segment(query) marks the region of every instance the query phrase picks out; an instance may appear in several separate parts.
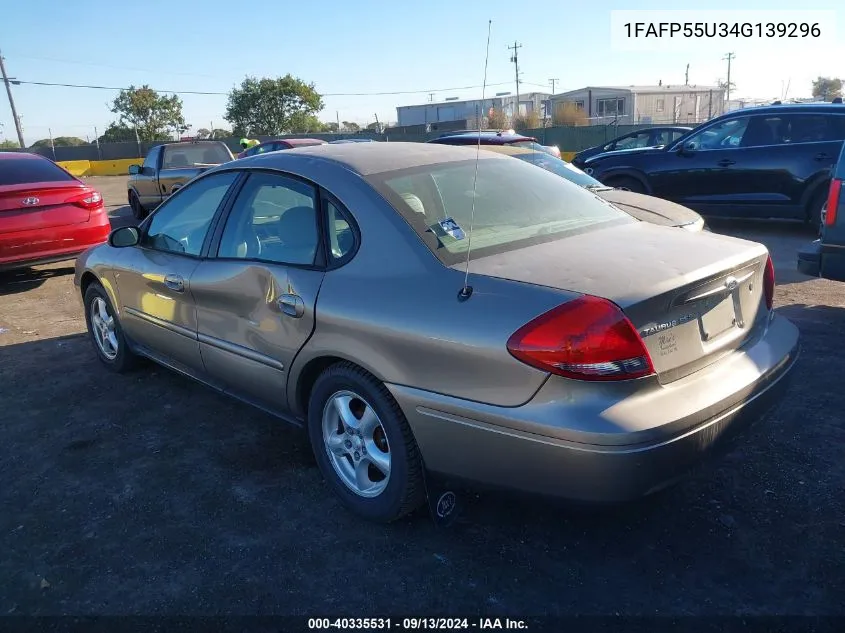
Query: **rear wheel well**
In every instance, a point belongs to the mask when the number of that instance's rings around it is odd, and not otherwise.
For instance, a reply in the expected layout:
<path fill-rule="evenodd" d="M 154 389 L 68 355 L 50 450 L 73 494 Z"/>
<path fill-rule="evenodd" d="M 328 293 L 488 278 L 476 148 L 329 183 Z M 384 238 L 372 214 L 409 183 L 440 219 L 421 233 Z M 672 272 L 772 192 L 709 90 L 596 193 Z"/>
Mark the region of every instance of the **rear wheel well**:
<path fill-rule="evenodd" d="M 805 211 L 805 221 L 810 222 L 820 222 L 820 211 L 826 200 L 829 187 L 829 181 L 822 181 L 813 187 L 807 201 Z"/>
<path fill-rule="evenodd" d="M 300 373 L 298 380 L 296 391 L 296 403 L 297 407 L 304 415 L 307 419 L 308 409 L 308 405 L 312 389 L 317 379 L 324 370 L 330 366 L 340 362 L 345 362 L 347 359 L 331 356 L 324 356 L 313 359 L 308 362 Z"/>

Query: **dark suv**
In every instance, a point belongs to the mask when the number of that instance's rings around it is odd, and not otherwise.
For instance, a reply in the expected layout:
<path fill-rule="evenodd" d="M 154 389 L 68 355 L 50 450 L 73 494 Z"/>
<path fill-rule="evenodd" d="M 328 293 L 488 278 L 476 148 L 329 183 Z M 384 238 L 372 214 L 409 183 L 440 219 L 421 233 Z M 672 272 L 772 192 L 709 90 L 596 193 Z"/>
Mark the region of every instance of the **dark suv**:
<path fill-rule="evenodd" d="M 837 160 L 845 138 L 845 105 L 825 104 L 778 105 L 743 109 L 715 118 L 662 148 L 645 148 L 606 153 L 586 161 L 582 169 L 606 185 L 649 194 L 676 202 L 708 216 L 742 218 L 781 218 L 819 223 L 821 210 L 826 200 L 832 167 Z"/>

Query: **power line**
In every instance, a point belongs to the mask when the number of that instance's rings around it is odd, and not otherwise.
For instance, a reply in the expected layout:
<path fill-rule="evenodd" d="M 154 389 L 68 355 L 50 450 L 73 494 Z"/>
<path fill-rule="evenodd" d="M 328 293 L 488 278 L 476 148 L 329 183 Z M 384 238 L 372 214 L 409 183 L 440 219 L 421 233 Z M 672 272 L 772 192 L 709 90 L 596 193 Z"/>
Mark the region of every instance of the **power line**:
<path fill-rule="evenodd" d="M 478 89 L 484 87 L 480 85 L 470 85 L 454 87 L 431 89 L 431 88 L 415 90 L 350 93 L 320 93 L 324 97 L 378 96 L 404 95 L 409 94 L 423 94 L 461 90 Z M 16 80 L 10 82 L 16 85 L 27 85 L 91 89 L 119 91 L 130 89 L 127 87 L 121 87 L 81 84 L 70 84 L 54 82 L 44 82 Z M 157 92 L 171 94 L 209 95 L 222 96 L 228 96 L 229 92 L 153 89 Z M 488 83 L 487 86 L 499 86 L 508 85 L 513 82 L 500 82 L 496 83 Z M 520 81 L 520 83 L 545 87 L 545 84 L 541 84 Z"/>

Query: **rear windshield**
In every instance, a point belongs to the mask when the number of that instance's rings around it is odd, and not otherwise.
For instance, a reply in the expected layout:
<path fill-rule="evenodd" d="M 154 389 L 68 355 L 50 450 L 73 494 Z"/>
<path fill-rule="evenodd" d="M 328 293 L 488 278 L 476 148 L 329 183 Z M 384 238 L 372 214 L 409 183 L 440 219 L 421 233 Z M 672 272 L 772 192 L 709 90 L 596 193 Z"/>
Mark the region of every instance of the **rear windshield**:
<path fill-rule="evenodd" d="M 525 162 L 506 158 L 493 158 L 477 160 L 477 186 L 473 197 L 473 183 L 476 167 L 476 160 L 450 162 L 372 175 L 367 179 L 403 216 L 444 264 L 453 265 L 465 260 L 474 198 L 475 198 L 471 260 L 590 230 L 613 223 L 635 222 L 631 217 L 587 190 L 553 173 Z"/>
<path fill-rule="evenodd" d="M 546 153 L 537 151 L 532 153 L 516 154 L 514 157 L 543 168 L 574 183 L 583 187 L 587 187 L 606 188 L 603 184 L 572 165 Z"/>
<path fill-rule="evenodd" d="M 0 161 L 0 186 L 6 185 L 23 184 L 42 182 L 76 181 L 74 177 L 48 159 L 23 158 L 4 156 Z"/>
<path fill-rule="evenodd" d="M 223 144 L 207 144 L 171 145 L 165 145 L 162 169 L 199 167 L 219 164 L 230 161 L 231 157 Z"/>

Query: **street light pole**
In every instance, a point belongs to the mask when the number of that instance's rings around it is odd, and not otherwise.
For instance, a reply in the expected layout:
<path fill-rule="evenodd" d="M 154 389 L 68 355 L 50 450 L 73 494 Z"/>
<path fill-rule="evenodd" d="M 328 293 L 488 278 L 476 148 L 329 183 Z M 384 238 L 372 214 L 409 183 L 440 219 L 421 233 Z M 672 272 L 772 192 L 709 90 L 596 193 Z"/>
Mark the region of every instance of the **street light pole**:
<path fill-rule="evenodd" d="M 7 75 L 4 63 L 4 59 L 1 52 L 0 55 L 0 73 L 2 73 L 3 79 L 8 97 L 9 102 L 12 115 L 15 125 L 19 142 L 21 149 L 25 148 L 25 143 L 23 137 L 22 130 L 19 117 L 18 117 L 10 85 L 10 81 Z"/>

